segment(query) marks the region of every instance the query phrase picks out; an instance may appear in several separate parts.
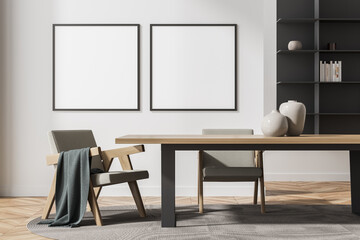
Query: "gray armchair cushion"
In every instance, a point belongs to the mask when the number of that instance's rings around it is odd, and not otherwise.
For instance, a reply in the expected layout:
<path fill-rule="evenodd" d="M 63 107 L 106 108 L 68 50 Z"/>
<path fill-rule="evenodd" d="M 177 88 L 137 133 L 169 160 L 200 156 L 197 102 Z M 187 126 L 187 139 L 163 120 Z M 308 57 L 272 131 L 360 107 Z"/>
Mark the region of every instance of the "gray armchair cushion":
<path fill-rule="evenodd" d="M 261 168 L 245 167 L 229 167 L 223 168 L 207 167 L 203 169 L 203 173 L 204 181 L 254 181 L 258 179 L 258 178 L 262 176 L 262 172 Z"/>
<path fill-rule="evenodd" d="M 75 149 L 79 149 L 88 147 L 92 148 L 97 146 L 94 136 L 91 130 L 52 130 L 51 133 L 53 140 L 53 144 L 50 140 L 50 145 L 56 144 L 55 145 L 58 153 Z M 96 157 L 92 157 L 91 168 L 98 168 L 104 170 L 102 162 L 99 156 L 94 156 Z"/>
<path fill-rule="evenodd" d="M 203 167 L 255 167 L 254 157 L 254 151 L 204 151 L 203 156 Z M 202 133 L 205 135 L 253 135 L 253 129 L 203 129 Z"/>
<path fill-rule="evenodd" d="M 91 177 L 94 187 L 103 186 L 121 183 L 135 181 L 137 180 L 149 178 L 149 176 L 148 171 L 142 170 L 129 170 L 125 171 L 113 171 L 104 173 L 92 174 Z"/>

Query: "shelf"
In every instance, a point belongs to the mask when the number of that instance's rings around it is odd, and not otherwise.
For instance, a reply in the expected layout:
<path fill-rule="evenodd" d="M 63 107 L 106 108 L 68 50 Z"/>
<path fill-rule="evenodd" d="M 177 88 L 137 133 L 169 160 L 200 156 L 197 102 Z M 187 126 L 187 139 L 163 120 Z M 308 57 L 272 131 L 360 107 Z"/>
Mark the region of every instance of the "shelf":
<path fill-rule="evenodd" d="M 279 84 L 316 84 L 316 82 L 306 81 L 290 81 L 292 82 L 288 81 L 290 82 L 288 82 L 280 81 L 276 83 Z"/>
<path fill-rule="evenodd" d="M 316 115 L 325 116 L 353 116 L 360 115 L 360 113 L 319 113 Z"/>
<path fill-rule="evenodd" d="M 277 23 L 313 23 L 317 21 L 317 19 L 311 18 L 279 18 L 277 21 Z"/>
<path fill-rule="evenodd" d="M 316 84 L 360 84 L 360 81 L 342 81 L 340 82 L 316 82 Z"/>
<path fill-rule="evenodd" d="M 323 53 L 360 53 L 360 50 L 318 50 L 318 52 Z"/>
<path fill-rule="evenodd" d="M 293 81 L 289 82 L 279 81 L 281 82 L 277 82 L 277 84 L 315 84 L 313 85 L 318 84 L 324 85 L 329 84 L 360 84 L 360 81 L 350 81 L 334 82 L 319 82 L 303 81 Z"/>
<path fill-rule="evenodd" d="M 331 22 L 338 23 L 360 23 L 360 18 L 279 18 L 277 21 L 277 23 L 313 23 L 317 22 L 326 23 L 333 23 Z"/>
<path fill-rule="evenodd" d="M 334 54 L 339 53 L 356 54 L 360 53 L 360 50 L 278 50 L 277 53 L 280 54 L 298 54 L 311 53 L 311 54 L 319 52 L 320 53 L 324 53 L 329 54 L 333 53 Z"/>
<path fill-rule="evenodd" d="M 318 52 L 318 50 L 278 50 L 277 53 L 280 54 L 300 54 L 313 53 L 311 54 Z"/>
<path fill-rule="evenodd" d="M 323 22 L 327 22 L 332 23 L 330 22 L 343 23 L 358 23 L 356 22 L 360 23 L 360 18 L 321 18 L 317 19 L 318 21 Z"/>
<path fill-rule="evenodd" d="M 307 115 L 312 115 L 327 116 L 360 116 L 360 113 L 307 113 Z"/>

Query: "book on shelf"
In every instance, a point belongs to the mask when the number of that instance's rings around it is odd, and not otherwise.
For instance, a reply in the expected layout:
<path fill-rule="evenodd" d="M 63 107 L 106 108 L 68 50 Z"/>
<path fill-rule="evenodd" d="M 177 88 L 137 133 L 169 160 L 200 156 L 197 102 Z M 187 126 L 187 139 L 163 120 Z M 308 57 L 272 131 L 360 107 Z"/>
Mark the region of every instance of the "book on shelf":
<path fill-rule="evenodd" d="M 338 61 L 337 70 L 338 77 L 338 81 L 341 82 L 342 80 L 342 61 Z"/>
<path fill-rule="evenodd" d="M 325 77 L 324 73 L 325 75 L 325 65 L 323 61 L 320 61 L 320 82 L 324 82 Z"/>
<path fill-rule="evenodd" d="M 320 81 L 321 82 L 341 82 L 342 80 L 342 61 L 332 61 L 328 62 L 324 61 L 320 61 L 319 69 Z"/>

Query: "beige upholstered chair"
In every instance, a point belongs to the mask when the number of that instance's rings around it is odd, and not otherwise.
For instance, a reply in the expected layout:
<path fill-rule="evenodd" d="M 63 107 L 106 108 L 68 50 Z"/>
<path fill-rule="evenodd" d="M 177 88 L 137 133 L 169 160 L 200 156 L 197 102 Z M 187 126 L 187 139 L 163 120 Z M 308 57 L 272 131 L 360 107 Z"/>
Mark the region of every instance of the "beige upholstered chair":
<path fill-rule="evenodd" d="M 203 181 L 216 182 L 247 182 L 251 181 L 255 183 L 254 192 L 254 204 L 257 204 L 258 180 L 260 180 L 261 192 L 261 212 L 265 214 L 265 200 L 264 189 L 263 166 L 262 152 L 260 151 L 236 151 L 200 151 L 199 154 L 198 181 L 198 196 L 199 212 L 203 213 Z M 253 135 L 253 129 L 203 129 L 203 134 L 210 135 Z"/>
<path fill-rule="evenodd" d="M 90 154 L 92 158 L 91 163 L 91 168 L 97 168 L 102 170 L 102 173 L 91 174 L 90 183 L 89 199 L 89 204 L 97 225 L 102 227 L 102 221 L 97 201 L 99 195 L 102 187 L 104 186 L 122 183 L 128 183 L 138 210 L 141 217 L 145 217 L 146 215 L 143 203 L 136 180 L 145 179 L 149 177 L 148 171 L 142 170 L 133 170 L 129 155 L 140 152 L 144 152 L 144 148 L 143 145 L 115 149 L 103 151 L 97 145 L 91 130 L 58 130 L 49 132 L 49 139 L 51 151 L 58 154 L 51 155 L 47 157 L 47 165 L 56 165 L 58 158 L 60 152 L 75 149 L 90 147 Z M 55 173 L 50 192 L 42 215 L 42 219 L 47 219 L 54 203 L 55 195 L 56 171 Z M 109 171 L 111 165 L 114 158 L 118 158 L 124 171 Z"/>

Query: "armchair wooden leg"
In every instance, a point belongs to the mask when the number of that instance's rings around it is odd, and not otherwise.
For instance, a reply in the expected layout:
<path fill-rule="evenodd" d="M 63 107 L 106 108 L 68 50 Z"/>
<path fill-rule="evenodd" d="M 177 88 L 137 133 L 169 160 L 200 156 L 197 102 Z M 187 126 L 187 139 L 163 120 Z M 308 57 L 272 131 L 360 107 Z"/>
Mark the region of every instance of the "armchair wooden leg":
<path fill-rule="evenodd" d="M 100 193 L 102 189 L 101 185 L 100 187 L 94 187 L 93 190 L 94 188 L 94 193 L 96 200 L 99 198 Z M 92 211 L 91 208 L 90 204 L 89 206 L 88 204 L 86 211 Z"/>
<path fill-rule="evenodd" d="M 144 207 L 141 195 L 136 181 L 132 182 L 128 182 L 128 184 L 132 193 L 133 197 L 137 207 L 140 217 L 146 217 L 146 213 Z"/>
<path fill-rule="evenodd" d="M 56 180 L 56 172 L 55 172 L 51 186 L 49 194 L 47 198 L 47 199 L 44 210 L 43 211 L 41 219 L 47 219 L 51 211 L 55 198 Z"/>
<path fill-rule="evenodd" d="M 204 203 L 203 199 L 204 201 L 203 196 L 203 180 L 200 180 L 199 189 L 199 213 L 203 213 L 203 207 Z"/>
<path fill-rule="evenodd" d="M 94 190 L 95 195 L 96 199 L 98 199 L 101 191 L 102 189 L 101 185 L 100 187 L 95 187 Z"/>
<path fill-rule="evenodd" d="M 263 151 L 259 151 L 258 166 L 259 167 L 262 169 L 262 176 L 260 178 L 261 197 L 261 213 L 265 214 L 265 196 L 264 183 L 264 179 L 263 162 Z"/>
<path fill-rule="evenodd" d="M 265 196 L 264 183 L 264 179 L 263 175 L 260 179 L 261 196 L 261 213 L 263 213 L 264 215 L 265 211 Z"/>
<path fill-rule="evenodd" d="M 197 197 L 197 203 L 199 206 L 200 202 L 200 177 L 198 177 L 198 182 Z"/>
<path fill-rule="evenodd" d="M 258 190 L 258 178 L 254 183 L 254 195 L 253 204 L 256 205 L 257 205 Z"/>
<path fill-rule="evenodd" d="M 128 182 L 129 187 L 133 196 L 133 198 L 136 204 L 140 217 L 146 217 L 146 213 L 138 186 L 136 181 L 132 181 L 134 182 Z M 124 155 L 126 156 L 119 157 L 120 163 L 124 171 L 125 170 L 133 170 L 133 168 L 130 159 L 128 155 Z"/>
<path fill-rule="evenodd" d="M 90 181 L 89 194 L 88 199 L 90 207 L 92 212 L 97 226 L 103 226 L 103 224 L 99 208 L 97 201 L 92 183 Z"/>
<path fill-rule="evenodd" d="M 204 203 L 203 198 L 203 171 L 202 173 L 203 165 L 203 152 L 201 149 L 198 154 L 198 199 L 199 213 L 203 213 L 203 207 Z"/>

